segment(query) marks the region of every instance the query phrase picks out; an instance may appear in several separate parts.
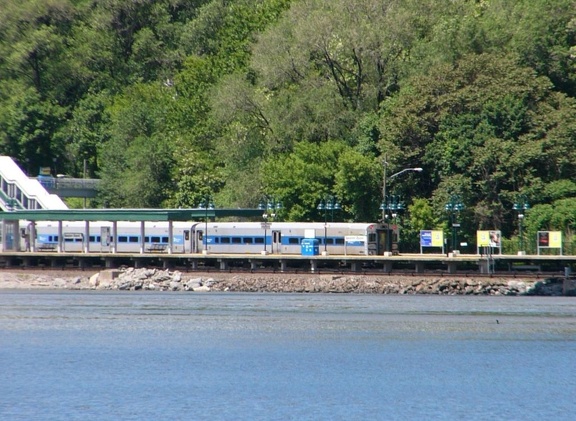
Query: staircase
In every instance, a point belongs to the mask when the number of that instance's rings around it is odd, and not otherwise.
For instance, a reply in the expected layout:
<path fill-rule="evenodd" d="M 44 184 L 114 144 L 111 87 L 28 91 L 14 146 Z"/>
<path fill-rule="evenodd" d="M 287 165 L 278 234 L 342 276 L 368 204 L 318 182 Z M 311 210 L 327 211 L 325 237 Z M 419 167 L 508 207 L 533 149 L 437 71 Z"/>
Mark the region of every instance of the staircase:
<path fill-rule="evenodd" d="M 49 193 L 37 180 L 29 178 L 14 161 L 11 157 L 5 156 L 0 156 L 0 210 L 7 211 L 30 209 L 63 210 L 68 208 L 64 202 L 57 195 Z"/>

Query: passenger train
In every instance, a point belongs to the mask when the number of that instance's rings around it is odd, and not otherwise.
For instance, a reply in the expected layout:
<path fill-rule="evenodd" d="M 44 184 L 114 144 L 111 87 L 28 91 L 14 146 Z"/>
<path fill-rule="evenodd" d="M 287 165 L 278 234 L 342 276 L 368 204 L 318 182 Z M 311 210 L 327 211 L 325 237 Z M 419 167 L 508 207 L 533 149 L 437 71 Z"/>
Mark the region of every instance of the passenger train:
<path fill-rule="evenodd" d="M 56 250 L 59 244 L 63 252 L 100 252 L 137 253 L 149 251 L 164 251 L 169 249 L 171 253 L 257 254 L 264 252 L 275 254 L 302 254 L 302 243 L 304 239 L 314 239 L 320 253 L 325 251 L 329 254 L 342 255 L 373 255 L 382 254 L 386 234 L 382 225 L 375 223 L 349 223 L 331 222 L 325 223 L 271 222 L 267 223 L 251 222 L 173 222 L 171 235 L 168 222 L 147 222 L 143 225 L 139 222 L 117 222 L 115 234 L 112 222 L 90 222 L 88 233 L 85 222 L 69 222 L 63 221 L 60 234 L 57 222 L 36 222 L 32 231 L 30 222 L 21 227 L 22 241 L 28 241 L 21 249 L 30 249 L 30 233 L 35 232 L 35 240 L 34 245 L 36 250 Z"/>

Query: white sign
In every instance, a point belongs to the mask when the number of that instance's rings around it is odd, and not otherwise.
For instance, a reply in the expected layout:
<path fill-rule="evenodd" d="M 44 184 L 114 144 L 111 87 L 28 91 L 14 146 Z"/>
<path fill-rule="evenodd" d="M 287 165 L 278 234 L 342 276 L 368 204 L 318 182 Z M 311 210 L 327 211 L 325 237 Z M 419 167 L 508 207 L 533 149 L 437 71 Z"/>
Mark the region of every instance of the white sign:
<path fill-rule="evenodd" d="M 345 240 L 346 244 L 351 244 L 365 243 L 367 238 L 367 236 L 345 236 Z"/>
<path fill-rule="evenodd" d="M 304 232 L 304 237 L 307 238 L 316 238 L 316 233 L 314 229 L 305 229 Z"/>

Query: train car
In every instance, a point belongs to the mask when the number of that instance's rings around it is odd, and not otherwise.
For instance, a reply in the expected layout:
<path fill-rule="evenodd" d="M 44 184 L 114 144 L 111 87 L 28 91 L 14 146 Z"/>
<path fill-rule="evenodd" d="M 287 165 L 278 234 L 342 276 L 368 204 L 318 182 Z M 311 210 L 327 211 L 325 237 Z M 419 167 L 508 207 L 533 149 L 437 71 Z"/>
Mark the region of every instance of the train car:
<path fill-rule="evenodd" d="M 37 222 L 35 228 L 36 233 L 35 246 L 37 250 L 56 249 L 60 243 L 64 252 L 82 252 L 88 244 L 90 252 L 110 252 L 114 246 L 116 252 L 137 253 L 141 251 L 163 251 L 170 245 L 173 253 L 257 254 L 265 253 L 299 255 L 302 251 L 302 240 L 306 238 L 314 238 L 318 240 L 320 252 L 336 255 L 378 255 L 383 246 L 385 233 L 381 225 L 373 223 L 344 223 L 336 222 L 326 223 L 274 222 L 269 223 L 247 222 L 174 222 L 171 237 L 167 222 L 146 222 L 144 226 L 144 238 L 142 238 L 142 227 L 140 222 L 118 221 L 115 235 L 112 222 L 90 222 L 88 237 L 85 222 L 69 222 L 63 221 L 60 241 L 57 222 Z M 25 230 L 30 231 L 29 225 L 25 225 Z"/>
<path fill-rule="evenodd" d="M 147 251 L 162 251 L 167 248 L 170 242 L 168 223 L 162 222 L 146 222 L 144 229 L 144 238 L 142 242 L 141 222 L 118 221 L 117 226 L 117 232 L 114 237 L 112 222 L 102 221 L 90 222 L 88 236 L 86 236 L 85 222 L 69 221 L 62 221 L 62 241 L 60 241 L 57 222 L 37 222 L 35 229 L 36 233 L 35 246 L 37 250 L 55 250 L 60 242 L 64 252 L 82 252 L 87 244 L 91 252 L 109 252 L 115 246 L 116 252 L 139 253 L 142 246 Z M 185 248 L 186 243 L 190 244 L 189 240 L 192 230 L 192 224 L 174 223 L 172 235 L 172 252 L 177 253 L 193 252 L 189 248 Z M 28 223 L 22 229 L 24 234 L 31 232 L 30 227 Z M 21 237 L 26 238 L 26 234 Z"/>
<path fill-rule="evenodd" d="M 205 225 L 200 223 L 195 226 L 195 243 L 191 248 L 197 250 L 206 250 L 211 253 L 235 254 L 240 253 L 259 253 L 263 251 L 275 254 L 301 254 L 301 243 L 304 238 L 314 238 L 318 240 L 320 249 L 328 254 L 343 255 L 378 255 L 379 245 L 383 237 L 383 231 L 380 225 L 371 223 L 311 223 L 289 222 L 255 223 L 243 223 L 218 222 Z"/>

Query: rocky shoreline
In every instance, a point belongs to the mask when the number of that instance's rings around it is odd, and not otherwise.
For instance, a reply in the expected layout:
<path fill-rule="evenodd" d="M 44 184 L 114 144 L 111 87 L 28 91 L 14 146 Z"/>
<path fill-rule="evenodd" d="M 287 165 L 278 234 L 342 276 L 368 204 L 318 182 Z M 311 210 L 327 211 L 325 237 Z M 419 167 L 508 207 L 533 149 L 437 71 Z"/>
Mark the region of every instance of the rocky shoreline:
<path fill-rule="evenodd" d="M 534 280 L 536 279 L 502 278 L 449 277 L 381 275 L 291 274 L 260 274 L 256 273 L 238 274 L 223 273 L 191 274 L 168 270 L 123 268 L 103 271 L 88 275 L 83 273 L 70 274 L 64 273 L 36 273 L 0 271 L 0 289 L 30 289 L 154 291 L 225 292 L 319 293 L 395 294 L 460 295 L 473 295 L 508 296 L 523 295 L 560 296 L 564 295 L 563 279 Z"/>

